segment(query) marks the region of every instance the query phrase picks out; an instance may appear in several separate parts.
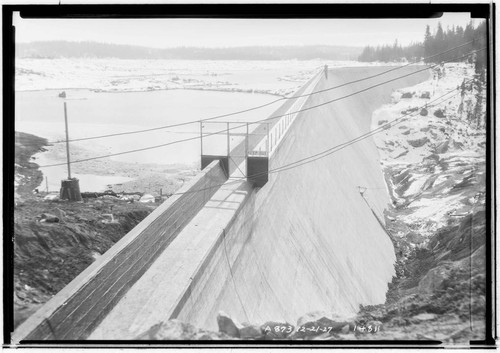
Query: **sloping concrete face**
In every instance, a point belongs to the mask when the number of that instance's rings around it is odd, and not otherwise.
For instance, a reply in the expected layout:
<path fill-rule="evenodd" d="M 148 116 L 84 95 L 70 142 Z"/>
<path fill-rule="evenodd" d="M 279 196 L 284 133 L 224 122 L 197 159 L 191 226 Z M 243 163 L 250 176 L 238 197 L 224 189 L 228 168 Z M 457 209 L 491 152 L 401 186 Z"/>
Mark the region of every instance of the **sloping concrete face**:
<path fill-rule="evenodd" d="M 392 243 L 372 212 L 380 215 L 389 201 L 376 147 L 371 137 L 346 147 L 317 161 L 269 175 L 269 182 L 263 187 L 252 192 L 206 269 L 199 287 L 192 291 L 189 305 L 183 306 L 177 317 L 201 327 L 217 329 L 216 314 L 220 309 L 241 322 L 263 323 L 268 320 L 284 320 L 294 325 L 301 315 L 317 310 L 347 315 L 354 314 L 361 305 L 384 303 L 388 284 L 394 274 L 395 255 Z M 319 153 L 329 148 L 349 141 L 369 131 L 372 111 L 389 101 L 392 90 L 417 84 L 428 78 L 430 73 L 424 71 L 347 98 L 301 113 L 281 143 L 270 162 L 271 170 Z M 310 97 L 304 108 L 318 105 L 423 68 L 412 67 L 397 70 L 392 73 Z M 385 71 L 390 68 L 372 67 L 368 68 L 344 68 L 329 71 L 328 78 L 320 81 L 314 92 Z M 358 186 L 366 188 L 367 204 L 360 194 Z"/>

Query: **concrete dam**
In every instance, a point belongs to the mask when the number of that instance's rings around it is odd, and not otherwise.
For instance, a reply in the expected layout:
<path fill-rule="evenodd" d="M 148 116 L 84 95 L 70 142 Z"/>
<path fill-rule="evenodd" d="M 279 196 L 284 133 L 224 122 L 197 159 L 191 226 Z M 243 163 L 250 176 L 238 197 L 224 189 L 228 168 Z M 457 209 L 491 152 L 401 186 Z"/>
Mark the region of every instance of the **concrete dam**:
<path fill-rule="evenodd" d="M 205 161 L 203 170 L 180 190 L 166 201 L 41 308 L 17 328 L 12 337 L 13 343 L 46 340 L 122 340 L 133 339 L 159 322 L 176 318 L 201 328 L 217 330 L 217 313 L 221 310 L 240 322 L 261 323 L 268 321 L 285 321 L 294 325 L 300 316 L 315 310 L 353 316 L 361 305 L 384 303 L 388 285 L 394 274 L 395 255 L 392 242 L 379 222 L 389 201 L 376 147 L 371 136 L 308 163 L 291 164 L 352 140 L 370 131 L 372 111 L 389 102 L 393 90 L 414 85 L 429 78 L 429 70 L 410 66 L 331 90 L 325 89 L 388 71 L 388 67 L 360 67 L 331 69 L 318 74 L 296 93 L 297 99 L 289 99 L 273 114 L 284 118 L 263 123 L 253 131 L 268 128 L 266 167 L 269 173 L 257 173 L 259 181 L 234 175 L 244 167 L 247 174 L 252 175 L 249 151 L 255 151 L 263 141 L 242 142 L 227 153 L 235 159 L 213 158 Z M 244 147 L 248 161 L 236 158 Z M 326 90 L 317 94 L 306 94 Z"/>

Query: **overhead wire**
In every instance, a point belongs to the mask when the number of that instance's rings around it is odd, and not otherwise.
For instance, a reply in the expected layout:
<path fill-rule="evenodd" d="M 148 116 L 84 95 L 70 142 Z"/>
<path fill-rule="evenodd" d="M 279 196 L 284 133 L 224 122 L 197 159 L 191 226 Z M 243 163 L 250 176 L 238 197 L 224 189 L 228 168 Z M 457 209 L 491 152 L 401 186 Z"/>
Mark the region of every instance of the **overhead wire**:
<path fill-rule="evenodd" d="M 315 155 L 296 161 L 285 166 L 274 169 L 269 171 L 269 173 L 278 172 L 290 169 L 294 167 L 302 165 L 322 158 L 333 153 L 343 149 L 355 143 L 365 139 L 377 133 L 381 132 L 388 127 L 392 127 L 397 125 L 403 122 L 403 118 L 407 116 L 413 116 L 420 112 L 416 111 L 402 116 L 392 121 L 382 125 L 377 128 L 354 139 L 342 144 L 333 147 L 327 150 L 321 152 Z M 439 99 L 453 92 L 454 90 L 442 95 Z M 422 108 L 428 107 L 428 104 L 419 107 L 419 109 L 424 109 Z M 453 96 L 460 94 L 461 93 L 455 93 Z"/>
<path fill-rule="evenodd" d="M 443 103 L 452 97 L 459 95 L 460 91 L 444 99 L 442 99 L 452 93 L 457 89 L 453 89 L 433 100 L 419 107 L 417 111 L 414 111 L 410 113 L 406 113 L 395 119 L 382 125 L 377 128 L 350 140 L 327 149 L 315 154 L 270 170 L 265 172 L 255 174 L 250 177 L 256 177 L 268 174 L 277 173 L 298 167 L 302 165 L 310 163 L 339 151 L 351 145 L 383 131 L 390 127 L 395 126 L 403 122 L 405 117 L 410 117 L 419 114 L 419 110 L 428 107 L 433 103 L 432 107 Z M 180 195 L 202 191 L 236 183 L 238 183 L 246 179 L 246 177 L 238 177 L 226 182 L 222 184 L 216 184 L 206 188 L 199 189 L 178 193 L 173 193 L 172 196 L 176 195 Z M 434 102 L 441 100 L 438 104 Z M 471 80 L 466 81 L 467 83 L 473 81 Z"/>
<path fill-rule="evenodd" d="M 286 100 L 296 99 L 322 93 L 347 86 L 351 84 L 360 82 L 384 75 L 385 74 L 419 63 L 416 61 L 404 65 L 395 67 L 376 74 L 359 79 L 343 83 L 342 84 L 313 92 L 307 94 L 290 97 L 282 97 L 276 100 L 260 105 L 238 111 L 202 119 L 150 128 L 103 135 L 92 136 L 68 140 L 68 142 L 73 142 L 90 140 L 141 133 L 189 125 L 236 115 L 260 109 L 281 101 Z M 475 41 L 470 41 L 463 44 L 434 55 L 422 59 L 424 61 L 450 52 L 470 44 Z M 48 144 L 65 143 L 67 140 L 62 140 L 58 141 L 52 141 Z M 446 62 L 458 60 L 464 57 L 462 57 L 451 60 L 445 61 Z M 465 57 L 473 53 L 470 53 L 464 56 Z M 439 65 L 437 64 L 431 67 Z"/>
<path fill-rule="evenodd" d="M 320 104 L 301 109 L 296 111 L 259 120 L 251 123 L 254 124 L 276 119 L 291 114 L 307 111 L 313 109 L 347 98 L 351 97 L 357 94 L 365 92 L 369 90 L 411 75 L 428 70 L 433 67 L 438 66 L 442 64 L 436 64 L 429 67 L 385 81 L 363 89 L 329 101 L 324 102 Z M 131 150 L 111 154 L 72 161 L 69 163 L 77 163 L 121 155 L 131 153 L 140 152 L 142 151 L 164 147 L 175 144 L 200 139 L 200 135 L 190 138 L 173 141 L 168 143 Z M 211 133 L 205 134 L 201 136 L 202 137 L 210 136 L 223 133 L 226 133 L 232 130 L 245 127 L 247 123 L 237 126 L 228 128 Z M 62 162 L 48 165 L 40 166 L 38 168 L 42 168 L 66 165 L 66 162 Z M 459 58 L 454 59 L 449 61 L 454 61 L 471 55 L 486 48 L 485 47 L 469 53 Z"/>

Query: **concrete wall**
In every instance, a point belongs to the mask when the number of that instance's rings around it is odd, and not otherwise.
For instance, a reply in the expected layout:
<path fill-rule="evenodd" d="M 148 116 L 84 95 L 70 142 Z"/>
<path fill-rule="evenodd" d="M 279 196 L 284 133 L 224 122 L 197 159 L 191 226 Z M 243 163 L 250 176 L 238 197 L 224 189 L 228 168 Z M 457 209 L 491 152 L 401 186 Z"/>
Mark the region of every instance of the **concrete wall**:
<path fill-rule="evenodd" d="M 253 191 L 252 183 L 238 178 L 232 178 L 219 189 L 180 233 L 158 257 L 148 270 L 133 285 L 89 336 L 88 340 L 117 339 L 132 339 L 142 334 L 156 324 L 178 316 L 184 310 L 188 310 L 194 315 L 211 315 L 204 310 L 212 310 L 214 298 L 211 293 L 219 293 L 232 283 L 228 264 L 233 254 L 226 254 L 226 241 L 230 243 L 230 248 L 233 253 L 242 251 L 246 244 L 237 242 L 240 238 L 234 236 L 234 231 L 228 238 L 229 230 L 233 228 L 233 222 L 239 222 L 234 228 L 241 228 L 241 222 L 253 222 L 242 212 Z M 232 155 L 242 155 L 246 147 L 244 141 L 230 151 Z M 289 101 L 278 110 L 282 111 L 289 105 Z M 202 156 L 206 161 L 214 156 Z M 273 120 L 269 126 L 273 126 L 277 120 Z M 305 90 L 304 86 L 297 94 Z M 262 125 L 256 129 L 266 127 Z"/>
<path fill-rule="evenodd" d="M 359 193 L 358 186 L 367 187 L 370 203 L 375 210 L 383 210 L 389 200 L 387 194 L 378 158 L 378 153 L 372 139 L 368 138 L 315 162 L 278 173 L 271 173 L 269 182 L 263 187 L 252 192 L 205 269 L 196 288 L 192 288 L 190 302 L 179 311 L 178 318 L 201 327 L 217 329 L 216 314 L 220 309 L 240 321 L 262 323 L 268 320 L 285 320 L 293 324 L 303 314 L 317 310 L 349 315 L 356 312 L 360 305 L 384 303 L 387 286 L 394 273 L 394 250 L 390 240 Z M 295 122 L 270 161 L 271 170 L 323 151 L 331 147 L 348 141 L 370 130 L 372 112 L 381 105 L 389 102 L 392 90 L 417 84 L 430 76 L 426 71 L 381 86 L 339 101 L 303 112 Z M 404 68 L 382 76 L 325 93 L 311 96 L 305 107 L 322 104 L 422 68 Z M 383 72 L 389 68 L 372 67 L 368 68 L 347 68 L 330 70 L 328 78 L 321 81 L 315 91 Z"/>
<path fill-rule="evenodd" d="M 252 191 L 251 184 L 243 180 L 232 180 L 221 187 L 148 269 L 89 336 L 88 340 L 117 339 L 133 339 L 147 331 L 156 324 L 177 316 L 181 308 L 190 308 L 201 313 L 205 308 L 204 302 L 209 303 L 208 307 L 213 304 L 212 292 L 219 291 L 227 277 L 219 278 L 219 281 L 211 281 L 212 288 L 204 288 L 206 268 L 213 263 L 214 254 L 219 255 L 224 243 L 226 231 L 233 223 Z"/>
<path fill-rule="evenodd" d="M 167 200 L 95 262 L 55 296 L 30 318 L 20 325 L 13 335 L 13 342 L 24 340 L 66 340 L 86 338 L 131 287 L 144 273 L 169 244 L 174 240 L 181 230 L 185 227 L 226 180 L 226 176 L 218 161 L 214 161 L 182 188 L 178 193 Z M 204 190 L 200 192 L 192 191 Z"/>

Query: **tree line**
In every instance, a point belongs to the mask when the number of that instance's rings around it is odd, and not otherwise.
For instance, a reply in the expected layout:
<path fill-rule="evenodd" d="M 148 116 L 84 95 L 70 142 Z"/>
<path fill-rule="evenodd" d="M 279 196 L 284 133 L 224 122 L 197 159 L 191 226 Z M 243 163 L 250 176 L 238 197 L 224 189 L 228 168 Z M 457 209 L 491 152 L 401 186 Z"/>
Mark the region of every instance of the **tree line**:
<path fill-rule="evenodd" d="M 437 63 L 445 61 L 460 61 L 469 60 L 484 69 L 486 62 L 486 50 L 482 50 L 476 54 L 469 57 L 463 57 L 471 52 L 482 48 L 486 46 L 486 21 L 481 22 L 475 29 L 471 21 L 465 27 L 457 26 L 443 30 L 441 23 L 439 23 L 437 28 L 432 34 L 428 24 L 426 28 L 423 42 L 412 43 L 407 46 L 401 46 L 396 40 L 393 45 L 384 45 L 375 47 L 369 46 L 365 47 L 358 58 L 358 61 L 367 62 L 372 62 L 376 61 L 389 62 L 407 61 L 411 62 L 424 60 L 428 63 Z M 471 44 L 452 50 L 451 49 L 472 41 Z M 450 52 L 443 54 L 439 54 L 451 50 Z"/>
<path fill-rule="evenodd" d="M 94 42 L 42 41 L 44 42 L 16 43 L 16 57 L 23 58 L 104 58 L 135 59 L 168 59 L 191 60 L 288 60 L 292 59 L 301 60 L 321 59 L 334 60 L 355 60 L 361 52 L 361 47 L 336 46 L 324 45 L 298 46 L 255 46 L 215 48 L 196 47 L 152 48 L 130 45 L 124 45 Z"/>

